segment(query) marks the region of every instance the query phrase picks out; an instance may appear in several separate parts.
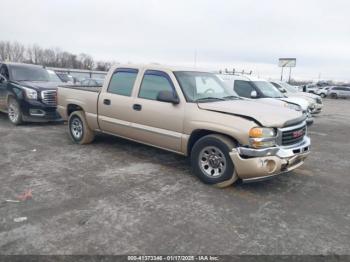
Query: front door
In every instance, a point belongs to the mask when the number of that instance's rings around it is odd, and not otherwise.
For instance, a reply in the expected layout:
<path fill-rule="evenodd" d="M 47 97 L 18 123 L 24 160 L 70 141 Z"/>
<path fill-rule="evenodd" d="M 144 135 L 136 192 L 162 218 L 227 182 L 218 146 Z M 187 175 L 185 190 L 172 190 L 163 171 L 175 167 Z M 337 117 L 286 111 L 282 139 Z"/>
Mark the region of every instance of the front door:
<path fill-rule="evenodd" d="M 181 100 L 179 104 L 174 104 L 167 102 L 162 102 L 157 100 L 157 97 L 160 91 L 171 91 L 177 96 L 177 91 L 170 76 L 166 73 L 162 71 L 152 70 L 147 70 L 144 74 L 137 96 L 135 99 L 133 108 L 137 113 L 137 117 L 133 127 L 137 136 L 137 139 L 145 143 L 179 152 L 181 151 L 181 141 L 183 129 L 184 110 L 185 102 Z"/>

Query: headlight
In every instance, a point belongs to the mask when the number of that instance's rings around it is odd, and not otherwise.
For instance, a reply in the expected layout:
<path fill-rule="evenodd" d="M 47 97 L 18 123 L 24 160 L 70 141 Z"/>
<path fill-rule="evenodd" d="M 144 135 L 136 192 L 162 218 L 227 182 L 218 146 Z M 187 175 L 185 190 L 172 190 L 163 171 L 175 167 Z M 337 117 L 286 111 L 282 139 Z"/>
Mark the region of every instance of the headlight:
<path fill-rule="evenodd" d="M 286 107 L 290 109 L 298 111 L 302 111 L 302 110 L 301 106 L 295 104 L 289 103 L 285 103 L 285 107 Z"/>
<path fill-rule="evenodd" d="M 249 138 L 250 144 L 253 148 L 259 148 L 272 147 L 276 145 L 276 130 L 272 128 L 264 128 L 257 127 L 250 129 L 249 134 L 250 140 Z"/>
<path fill-rule="evenodd" d="M 25 92 L 27 98 L 30 99 L 37 100 L 37 91 L 29 88 L 23 87 L 22 87 Z"/>

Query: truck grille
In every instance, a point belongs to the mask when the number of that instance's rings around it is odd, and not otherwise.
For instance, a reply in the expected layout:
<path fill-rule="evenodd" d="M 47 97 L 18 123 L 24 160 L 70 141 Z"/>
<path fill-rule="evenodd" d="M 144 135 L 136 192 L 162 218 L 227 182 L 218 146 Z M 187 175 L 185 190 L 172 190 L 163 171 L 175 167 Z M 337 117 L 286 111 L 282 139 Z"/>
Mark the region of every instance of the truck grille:
<path fill-rule="evenodd" d="M 306 125 L 305 125 L 283 131 L 283 129 L 281 135 L 282 137 L 282 145 L 286 146 L 289 145 L 295 144 L 302 141 L 303 140 L 305 135 L 306 135 Z"/>
<path fill-rule="evenodd" d="M 42 99 L 43 103 L 44 103 L 50 106 L 56 106 L 57 104 L 57 91 L 55 90 L 48 90 L 46 91 L 42 91 L 41 94 Z"/>

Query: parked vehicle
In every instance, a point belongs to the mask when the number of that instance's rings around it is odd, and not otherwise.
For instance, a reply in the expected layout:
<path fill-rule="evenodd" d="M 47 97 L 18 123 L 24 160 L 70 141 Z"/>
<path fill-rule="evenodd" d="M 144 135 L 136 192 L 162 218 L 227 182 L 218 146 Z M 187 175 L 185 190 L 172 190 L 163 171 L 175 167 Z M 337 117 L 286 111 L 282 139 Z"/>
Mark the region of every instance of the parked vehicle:
<path fill-rule="evenodd" d="M 58 72 L 56 73 L 59 78 L 60 78 L 62 82 L 69 84 L 73 84 L 77 83 L 76 79 L 75 79 L 70 75 L 66 73 Z"/>
<path fill-rule="evenodd" d="M 303 99 L 294 97 L 290 98 L 285 96 L 277 89 L 273 85 L 267 81 L 262 79 L 258 79 L 250 76 L 232 75 L 220 75 L 220 78 L 223 79 L 230 89 L 233 89 L 240 97 L 257 100 L 260 102 L 278 106 L 284 106 L 294 110 L 301 111 L 307 118 L 307 122 L 310 126 L 313 122 L 313 117 L 311 116 L 308 102 Z"/>
<path fill-rule="evenodd" d="M 323 102 L 321 97 L 317 95 L 298 91 L 295 87 L 292 86 L 285 82 L 277 81 L 272 81 L 271 83 L 277 88 L 285 95 L 290 98 L 293 97 L 297 97 L 302 98 L 308 101 L 311 114 L 317 114 L 321 112 L 323 106 Z"/>
<path fill-rule="evenodd" d="M 58 76 L 55 71 L 51 70 L 47 70 L 47 71 L 49 75 L 49 81 L 51 82 L 55 82 L 60 84 L 64 83 L 63 82 Z"/>
<path fill-rule="evenodd" d="M 242 99 L 234 95 L 214 73 L 155 65 L 145 66 L 119 65 L 111 68 L 102 87 L 97 88 L 75 86 L 58 88 L 58 110 L 61 116 L 68 121 L 69 134 L 75 143 L 84 144 L 92 142 L 96 133 L 100 132 L 122 137 L 190 157 L 193 171 L 203 182 L 220 186 L 228 186 L 238 179 L 246 181 L 255 181 L 293 170 L 302 165 L 310 150 L 310 140 L 307 134 L 305 118 L 300 112 L 282 107 L 276 111 L 276 107 L 253 101 Z"/>
<path fill-rule="evenodd" d="M 41 66 L 16 63 L 2 63 L 0 66 L 0 111 L 5 112 L 8 114 L 9 119 L 13 124 L 18 125 L 25 121 L 50 121 L 59 120 L 59 116 L 56 111 L 56 104 L 57 82 L 50 82 L 50 78 L 48 72 Z"/>
<path fill-rule="evenodd" d="M 104 81 L 103 79 L 98 79 L 89 78 L 82 80 L 80 83 L 80 85 L 85 86 L 102 86 Z"/>
<path fill-rule="evenodd" d="M 328 93 L 328 91 L 333 87 L 329 86 L 326 86 L 328 87 L 324 87 L 319 89 L 315 91 L 315 94 L 321 96 L 319 97 L 323 98 L 327 97 Z"/>
<path fill-rule="evenodd" d="M 350 97 L 350 87 L 342 87 L 338 86 L 340 87 L 334 87 L 329 90 L 328 95 L 332 98 L 336 98 L 334 99 L 341 98 L 346 98 Z"/>

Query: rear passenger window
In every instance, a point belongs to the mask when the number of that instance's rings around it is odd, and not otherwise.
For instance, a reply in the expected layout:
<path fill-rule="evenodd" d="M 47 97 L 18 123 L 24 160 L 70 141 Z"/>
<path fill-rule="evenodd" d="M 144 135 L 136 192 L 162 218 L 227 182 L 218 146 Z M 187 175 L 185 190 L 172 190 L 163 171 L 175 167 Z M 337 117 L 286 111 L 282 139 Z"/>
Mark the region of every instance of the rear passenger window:
<path fill-rule="evenodd" d="M 153 100 L 157 100 L 157 97 L 160 91 L 168 91 L 175 92 L 173 86 L 169 77 L 166 73 L 159 71 L 150 70 L 145 73 L 140 89 L 139 93 L 139 97 L 142 98 Z"/>
<path fill-rule="evenodd" d="M 126 96 L 131 96 L 131 95 L 136 78 L 138 73 L 138 69 L 117 69 L 114 73 L 112 77 L 108 88 L 108 92 L 111 93 Z"/>
<path fill-rule="evenodd" d="M 236 80 L 234 84 L 234 90 L 239 96 L 249 98 L 251 97 L 251 92 L 255 90 L 254 89 L 250 83 L 248 81 Z"/>

